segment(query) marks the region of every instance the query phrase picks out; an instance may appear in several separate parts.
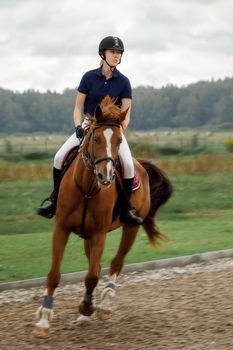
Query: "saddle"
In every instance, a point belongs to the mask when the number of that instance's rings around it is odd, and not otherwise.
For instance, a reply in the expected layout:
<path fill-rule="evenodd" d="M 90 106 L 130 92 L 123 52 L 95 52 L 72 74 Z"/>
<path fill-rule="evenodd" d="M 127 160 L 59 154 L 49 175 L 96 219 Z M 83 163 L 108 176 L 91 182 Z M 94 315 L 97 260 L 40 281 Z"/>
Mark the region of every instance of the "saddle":
<path fill-rule="evenodd" d="M 81 147 L 77 146 L 73 148 L 72 148 L 66 155 L 63 162 L 62 167 L 62 177 L 68 169 L 71 164 L 77 156 L 80 150 L 80 148 Z"/>

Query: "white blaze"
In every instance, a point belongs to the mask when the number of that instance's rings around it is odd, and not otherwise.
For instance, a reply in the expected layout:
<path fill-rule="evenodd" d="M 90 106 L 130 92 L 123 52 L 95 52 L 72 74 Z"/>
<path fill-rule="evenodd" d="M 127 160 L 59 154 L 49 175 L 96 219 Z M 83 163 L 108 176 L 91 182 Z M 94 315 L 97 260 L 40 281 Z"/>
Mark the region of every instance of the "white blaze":
<path fill-rule="evenodd" d="M 103 133 L 106 140 L 106 149 L 107 157 L 112 157 L 111 144 L 111 138 L 113 134 L 113 133 L 112 129 L 105 129 Z M 109 181 L 110 178 L 112 166 L 112 162 L 107 162 L 107 175 L 106 177 Z"/>

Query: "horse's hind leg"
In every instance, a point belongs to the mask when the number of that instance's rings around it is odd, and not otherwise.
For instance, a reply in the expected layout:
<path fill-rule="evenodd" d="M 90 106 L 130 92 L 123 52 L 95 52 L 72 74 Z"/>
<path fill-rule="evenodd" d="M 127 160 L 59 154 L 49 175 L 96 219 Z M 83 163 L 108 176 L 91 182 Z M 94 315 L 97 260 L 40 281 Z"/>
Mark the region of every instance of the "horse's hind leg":
<path fill-rule="evenodd" d="M 40 336 L 44 336 L 48 334 L 50 323 L 53 313 L 53 307 L 54 293 L 60 281 L 60 267 L 64 252 L 67 241 L 68 241 L 69 233 L 63 230 L 59 227 L 56 227 L 53 234 L 52 247 L 52 263 L 50 271 L 47 276 L 47 288 L 45 292 L 42 304 L 37 311 L 38 322 L 36 324 L 33 333 Z"/>
<path fill-rule="evenodd" d="M 116 283 L 117 277 L 120 273 L 122 269 L 124 262 L 125 257 L 132 247 L 135 241 L 139 227 L 128 227 L 124 226 L 121 241 L 116 255 L 111 263 L 109 281 L 106 285 L 101 295 L 101 301 L 98 307 L 97 311 L 97 315 L 101 320 L 105 320 L 110 318 L 112 310 L 112 301 L 115 295 Z"/>

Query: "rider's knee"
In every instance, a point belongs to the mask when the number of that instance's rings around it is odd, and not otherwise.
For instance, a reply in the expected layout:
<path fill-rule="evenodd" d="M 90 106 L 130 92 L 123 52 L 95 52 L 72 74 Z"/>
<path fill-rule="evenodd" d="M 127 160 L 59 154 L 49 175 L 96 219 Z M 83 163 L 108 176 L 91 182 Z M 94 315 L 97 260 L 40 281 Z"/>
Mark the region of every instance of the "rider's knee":
<path fill-rule="evenodd" d="M 134 176 L 134 166 L 133 161 L 125 159 L 124 158 L 123 169 L 123 174 L 124 178 L 133 178 Z"/>
<path fill-rule="evenodd" d="M 57 169 L 61 169 L 62 167 L 63 160 L 64 158 L 64 154 L 63 156 L 62 152 L 58 151 L 55 155 L 54 160 L 54 167 Z"/>

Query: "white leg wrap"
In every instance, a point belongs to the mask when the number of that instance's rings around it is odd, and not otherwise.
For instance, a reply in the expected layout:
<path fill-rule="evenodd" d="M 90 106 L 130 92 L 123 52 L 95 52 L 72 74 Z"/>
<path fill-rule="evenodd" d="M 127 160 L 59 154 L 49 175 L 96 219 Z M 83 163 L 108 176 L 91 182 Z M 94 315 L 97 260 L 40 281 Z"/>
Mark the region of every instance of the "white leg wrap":
<path fill-rule="evenodd" d="M 39 320 L 36 324 L 36 327 L 44 328 L 48 329 L 50 327 L 49 322 L 50 321 L 52 320 L 53 316 L 53 310 L 51 309 L 45 308 L 41 306 L 38 310 L 37 309 L 36 315 Z"/>
<path fill-rule="evenodd" d="M 117 278 L 116 274 L 115 274 L 110 277 L 109 282 L 106 286 L 102 292 L 101 297 L 101 302 L 99 306 L 99 309 L 106 310 L 111 310 L 112 306 L 112 301 L 115 296 L 116 292 L 115 293 L 116 283 L 116 278 Z"/>
<path fill-rule="evenodd" d="M 111 310 L 112 306 L 112 301 L 115 296 L 115 290 L 114 290 L 111 288 L 105 288 L 102 293 L 101 296 L 101 302 L 99 306 L 99 309 L 106 310 Z"/>

